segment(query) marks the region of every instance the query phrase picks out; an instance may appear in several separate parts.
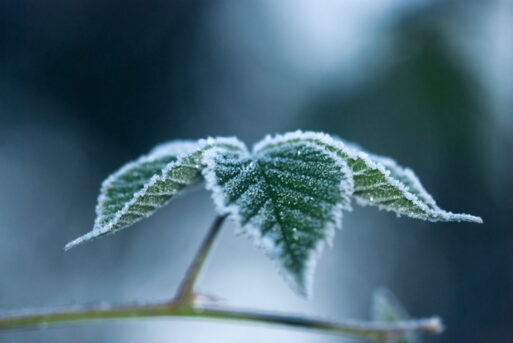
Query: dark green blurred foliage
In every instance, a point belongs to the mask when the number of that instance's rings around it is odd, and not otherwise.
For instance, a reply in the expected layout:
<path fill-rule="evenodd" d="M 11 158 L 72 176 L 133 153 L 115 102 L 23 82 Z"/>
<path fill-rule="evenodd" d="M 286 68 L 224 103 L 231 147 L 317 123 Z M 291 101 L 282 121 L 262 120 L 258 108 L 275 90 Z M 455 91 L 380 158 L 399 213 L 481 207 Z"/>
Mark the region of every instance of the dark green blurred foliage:
<path fill-rule="evenodd" d="M 425 231 L 407 232 L 406 243 L 412 245 L 394 252 L 395 261 L 399 261 L 398 271 L 391 287 L 401 294 L 409 294 L 416 305 L 427 311 L 439 309 L 449 328 L 439 341 L 495 341 L 513 320 L 513 309 L 505 304 L 513 303 L 511 278 L 508 271 L 511 267 L 513 239 L 510 222 L 512 206 L 510 192 L 513 187 L 513 173 L 498 182 L 503 186 L 494 192 L 490 183 L 495 176 L 486 151 L 488 140 L 497 140 L 506 144 L 512 137 L 488 136 L 493 115 L 488 107 L 484 91 L 470 68 L 452 45 L 442 19 L 457 14 L 457 6 L 439 4 L 430 10 L 410 13 L 391 26 L 389 33 L 392 43 L 391 55 L 385 65 L 353 88 L 324 87 L 302 113 L 302 126 L 329 132 L 359 143 L 370 151 L 386 155 L 393 152 L 399 163 L 413 168 L 441 205 L 455 209 L 464 208 L 482 215 L 486 224 L 486 228 L 461 227 L 443 224 Z M 448 268 L 434 273 L 422 260 L 423 251 L 422 244 L 435 245 L 440 259 Z M 387 232 L 378 227 L 371 231 L 386 241 L 390 234 L 401 235 L 405 232 Z M 408 224 L 396 230 L 415 230 L 424 225 Z M 502 161 L 502 167 L 513 171 L 510 157 Z M 447 284 L 437 282 L 434 278 L 444 279 Z M 458 325 L 458 330 L 450 328 Z"/>
<path fill-rule="evenodd" d="M 348 139 L 360 141 L 371 150 L 380 152 L 395 151 L 414 159 L 413 163 L 437 164 L 444 175 L 458 174 L 460 186 L 467 185 L 469 181 L 475 179 L 477 175 L 459 175 L 462 168 L 472 173 L 477 171 L 473 167 L 479 142 L 476 128 L 484 119 L 482 95 L 478 85 L 463 63 L 452 54 L 442 31 L 420 14 L 400 22 L 390 33 L 393 38 L 392 62 L 382 71 L 378 72 L 356 87 L 342 94 L 336 89 L 329 89 L 320 94 L 318 98 L 304 110 L 304 126 L 334 132 Z M 400 133 L 400 139 L 391 139 L 390 132 Z M 425 158 L 438 159 L 430 161 Z"/>

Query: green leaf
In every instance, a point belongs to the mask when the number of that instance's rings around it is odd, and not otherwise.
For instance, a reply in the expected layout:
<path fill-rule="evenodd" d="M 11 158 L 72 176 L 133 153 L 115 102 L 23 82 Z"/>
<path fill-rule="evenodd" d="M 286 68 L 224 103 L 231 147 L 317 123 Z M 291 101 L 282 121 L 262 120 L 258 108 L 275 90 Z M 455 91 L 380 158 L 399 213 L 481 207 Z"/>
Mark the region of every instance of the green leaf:
<path fill-rule="evenodd" d="M 356 145 L 344 143 L 340 140 L 344 146 L 338 151 L 346 160 L 353 172 L 354 188 L 353 195 L 360 205 L 374 205 L 381 209 L 394 212 L 399 216 L 404 215 L 409 217 L 432 221 L 462 221 L 482 223 L 482 218 L 467 214 L 457 214 L 441 209 L 427 192 L 411 169 L 399 166 L 391 159 L 367 153 Z"/>
<path fill-rule="evenodd" d="M 376 289 L 373 294 L 371 308 L 372 319 L 377 322 L 392 323 L 409 320 L 410 316 L 401 304 L 389 290 L 384 288 Z M 410 332 L 392 342 L 397 343 L 414 343 L 419 341 L 417 335 L 411 332 Z"/>
<path fill-rule="evenodd" d="M 101 236 L 116 232 L 151 214 L 189 186 L 205 177 L 220 214 L 230 214 L 242 232 L 246 234 L 274 260 L 288 283 L 296 292 L 306 295 L 310 293 L 314 267 L 325 243 L 330 243 L 334 234 L 334 229 L 340 227 L 343 209 L 350 210 L 350 195 L 354 196 L 360 204 L 368 204 L 406 216 L 434 221 L 461 221 L 482 222 L 481 218 L 465 214 L 455 214 L 440 209 L 411 170 L 399 166 L 388 158 L 368 154 L 358 147 L 321 133 L 299 131 L 273 137 L 268 136 L 254 147 L 252 153 L 236 138 L 211 138 L 197 142 L 173 142 L 159 146 L 146 155 L 124 166 L 104 181 L 98 201 L 97 216 L 92 231 L 67 244 L 66 249 Z"/>
<path fill-rule="evenodd" d="M 349 209 L 349 197 L 352 191 L 351 173 L 345 161 L 332 151 L 300 132 L 272 138 L 269 137 L 254 147 L 253 155 L 246 152 L 227 152 L 214 148 L 204 154 L 203 162 L 206 166 L 203 173 L 207 181 L 207 188 L 213 191 L 213 196 L 220 213 L 230 213 L 242 232 L 251 237 L 256 245 L 275 261 L 286 280 L 293 289 L 300 294 L 306 295 L 310 292 L 313 268 L 325 242 L 330 242 L 334 234 L 334 228 L 341 226 L 342 209 Z"/>
<path fill-rule="evenodd" d="M 189 186 L 198 182 L 202 179 L 201 172 L 201 160 L 203 152 L 215 145 L 226 148 L 231 146 L 239 148 L 241 144 L 234 139 L 211 139 L 198 142 L 186 141 L 176 141 L 158 146 L 147 155 L 125 165 L 105 180 L 102 185 L 96 209 L 97 216 L 92 231 L 72 241 L 65 246 L 66 251 L 78 245 L 105 235 L 117 232 L 152 214 Z"/>

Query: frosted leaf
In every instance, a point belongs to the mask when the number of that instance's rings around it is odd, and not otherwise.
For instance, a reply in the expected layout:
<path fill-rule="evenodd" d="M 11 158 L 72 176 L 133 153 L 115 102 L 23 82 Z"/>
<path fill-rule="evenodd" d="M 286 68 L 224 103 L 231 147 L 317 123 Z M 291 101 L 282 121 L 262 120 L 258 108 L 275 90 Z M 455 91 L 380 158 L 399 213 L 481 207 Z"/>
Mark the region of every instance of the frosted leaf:
<path fill-rule="evenodd" d="M 238 225 L 241 232 L 247 235 L 276 262 L 289 285 L 298 293 L 306 295 L 310 292 L 315 263 L 325 243 L 330 243 L 336 228 L 341 226 L 342 209 L 350 210 L 350 196 L 354 196 L 360 204 L 369 204 L 406 216 L 434 221 L 461 221 L 482 222 L 481 218 L 465 214 L 455 214 L 440 209 L 410 169 L 398 166 L 393 160 L 366 153 L 359 147 L 322 133 L 297 131 L 273 137 L 268 136 L 255 145 L 251 154 L 237 138 L 210 138 L 196 142 L 187 141 L 166 143 L 158 146 L 148 154 L 124 166 L 105 180 L 102 186 L 96 211 L 97 217 L 92 231 L 67 244 L 66 249 L 101 236 L 116 232 L 150 215 L 188 187 L 205 177 L 208 190 L 212 190 L 214 201 L 220 214 L 230 214 Z"/>
<path fill-rule="evenodd" d="M 220 213 L 229 213 L 239 227 L 241 232 L 251 237 L 256 245 L 275 261 L 289 285 L 300 294 L 306 295 L 310 292 L 314 265 L 326 242 L 331 242 L 335 228 L 341 226 L 342 209 L 349 209 L 349 197 L 352 191 L 352 176 L 346 162 L 335 153 L 300 132 L 282 136 L 268 137 L 255 146 L 252 154 L 243 151 L 229 152 L 215 147 L 204 153 L 203 162 L 206 166 L 203 173 L 207 181 L 207 188 L 213 191 L 213 197 Z"/>
<path fill-rule="evenodd" d="M 136 160 L 125 165 L 111 175 L 103 182 L 96 209 L 97 216 L 92 231 L 76 239 L 65 246 L 66 250 L 96 238 L 119 231 L 152 214 L 189 186 L 201 180 L 201 159 L 203 152 L 216 144 L 225 146 L 241 144 L 233 139 L 222 139 L 218 141 L 211 139 L 198 142 L 186 141 L 176 141 L 159 145 L 148 154 Z"/>
<path fill-rule="evenodd" d="M 380 288 L 375 290 L 372 297 L 371 311 L 372 319 L 377 322 L 392 323 L 403 321 L 411 319 L 407 312 L 393 294 L 388 289 Z M 412 332 L 408 332 L 403 336 L 392 341 L 394 343 L 418 343 L 419 341 L 418 336 Z"/>
<path fill-rule="evenodd" d="M 353 172 L 354 186 L 354 191 L 353 195 L 360 205 L 374 205 L 382 209 L 395 212 L 396 214 L 431 221 L 462 221 L 482 223 L 482 218 L 467 214 L 458 214 L 442 210 L 436 203 L 432 197 L 424 188 L 412 170 L 398 165 L 392 159 L 370 154 L 362 150 L 358 145 L 343 143 L 345 148 L 340 150 L 341 156 L 344 156 Z"/>

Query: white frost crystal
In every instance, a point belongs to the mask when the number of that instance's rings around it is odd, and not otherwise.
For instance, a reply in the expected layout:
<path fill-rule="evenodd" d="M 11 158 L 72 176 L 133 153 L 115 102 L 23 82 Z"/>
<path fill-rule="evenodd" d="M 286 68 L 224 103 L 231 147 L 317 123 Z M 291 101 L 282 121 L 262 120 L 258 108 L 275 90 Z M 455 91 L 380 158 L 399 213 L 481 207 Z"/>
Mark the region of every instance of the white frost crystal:
<path fill-rule="evenodd" d="M 207 188 L 213 191 L 215 201 L 220 213 L 230 213 L 242 232 L 250 236 L 256 245 L 275 261 L 286 280 L 293 289 L 301 294 L 307 295 L 311 289 L 313 269 L 325 242 L 331 242 L 335 228 L 341 226 L 342 209 L 349 209 L 349 197 L 352 191 L 352 180 L 351 171 L 344 160 L 325 146 L 301 133 L 297 133 L 265 139 L 256 145 L 252 154 L 244 153 L 227 153 L 214 148 L 204 154 L 203 161 L 206 166 L 203 172 L 207 181 Z"/>
<path fill-rule="evenodd" d="M 296 131 L 282 135 L 266 137 L 249 152 L 244 144 L 235 138 L 210 138 L 198 141 L 176 141 L 159 145 L 148 154 L 124 166 L 105 180 L 102 186 L 96 211 L 97 217 L 92 231 L 67 244 L 66 249 L 107 234 L 114 233 L 150 215 L 188 187 L 204 178 L 220 214 L 229 214 L 242 232 L 251 238 L 276 264 L 288 283 L 298 294 L 310 294 L 314 267 L 325 243 L 331 244 L 335 229 L 341 227 L 342 211 L 350 209 L 350 196 L 354 197 L 360 205 L 374 205 L 397 214 L 432 221 L 465 221 L 481 223 L 481 218 L 465 214 L 456 214 L 440 209 L 411 170 L 399 166 L 391 159 L 370 154 L 356 146 L 322 133 Z"/>
<path fill-rule="evenodd" d="M 65 246 L 66 250 L 104 235 L 113 233 L 125 228 L 142 219 L 151 215 L 155 211 L 165 205 L 173 198 L 189 186 L 201 181 L 201 157 L 204 150 L 211 147 L 207 142 L 175 141 L 157 146 L 147 155 L 141 157 L 136 161 L 128 163 L 106 179 L 102 185 L 96 209 L 96 218 L 93 230 L 69 243 Z M 224 145 L 232 143 L 239 146 L 239 142 L 234 139 L 219 139 Z"/>

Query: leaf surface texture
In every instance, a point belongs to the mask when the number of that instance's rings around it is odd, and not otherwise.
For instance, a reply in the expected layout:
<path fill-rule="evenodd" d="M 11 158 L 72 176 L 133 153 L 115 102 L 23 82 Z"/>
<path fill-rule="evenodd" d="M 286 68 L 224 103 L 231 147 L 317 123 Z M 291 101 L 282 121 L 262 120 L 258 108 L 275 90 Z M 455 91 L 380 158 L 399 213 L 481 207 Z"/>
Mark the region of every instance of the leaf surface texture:
<path fill-rule="evenodd" d="M 336 154 L 317 142 L 309 139 L 308 135 L 296 134 L 268 138 L 255 147 L 253 154 L 224 153 L 213 149 L 204 154 L 205 174 L 207 181 L 207 187 L 213 191 L 215 201 L 221 213 L 230 213 L 243 233 L 249 235 L 257 246 L 262 248 L 276 263 L 289 285 L 300 294 L 308 294 L 311 289 L 312 273 L 317 258 L 326 242 L 331 242 L 335 228 L 341 225 L 342 210 L 349 207 L 349 197 L 352 190 L 351 173 L 345 161 Z"/>

